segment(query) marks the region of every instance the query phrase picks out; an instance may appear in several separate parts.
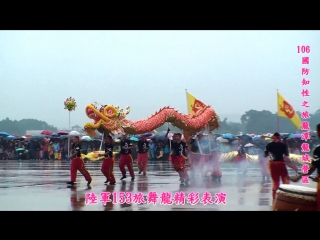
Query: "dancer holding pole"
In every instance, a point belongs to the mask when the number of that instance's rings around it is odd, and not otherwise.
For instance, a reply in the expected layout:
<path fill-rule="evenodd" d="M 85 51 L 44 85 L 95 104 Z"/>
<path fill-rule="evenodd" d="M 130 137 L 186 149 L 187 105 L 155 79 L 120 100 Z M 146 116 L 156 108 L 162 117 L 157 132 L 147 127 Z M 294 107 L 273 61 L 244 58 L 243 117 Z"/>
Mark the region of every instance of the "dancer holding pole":
<path fill-rule="evenodd" d="M 202 150 L 199 143 L 198 136 L 199 135 L 194 135 L 189 138 L 189 143 L 191 147 L 190 149 L 191 163 L 191 178 L 194 179 L 198 170 L 202 154 Z"/>
<path fill-rule="evenodd" d="M 170 143 L 171 142 L 172 149 L 173 151 L 171 155 L 172 162 L 174 166 L 175 171 L 179 173 L 181 185 L 189 185 L 190 178 L 189 177 L 187 170 L 185 166 L 186 158 L 186 154 L 185 152 L 188 147 L 186 143 L 182 141 L 181 140 L 182 134 L 180 133 L 175 133 L 173 136 L 174 140 L 167 139 Z M 168 135 L 170 131 L 169 127 L 164 138 L 168 138 Z"/>
<path fill-rule="evenodd" d="M 106 181 L 103 183 L 107 184 L 109 181 L 111 186 L 116 184 L 115 178 L 113 172 L 114 161 L 113 150 L 113 141 L 111 136 L 107 135 L 106 134 L 105 141 L 105 152 L 104 154 L 100 154 L 98 155 L 99 157 L 103 156 L 105 157 L 103 161 L 103 163 L 101 167 L 101 171 L 106 178 Z M 100 150 L 101 152 L 102 144 L 103 140 L 101 143 Z"/>
<path fill-rule="evenodd" d="M 75 136 L 73 141 L 74 141 L 73 145 L 72 146 L 72 155 L 68 158 L 72 160 L 71 163 L 70 171 L 71 175 L 71 181 L 70 181 L 66 184 L 70 184 L 72 186 L 75 184 L 77 176 L 77 171 L 81 171 L 80 172 L 85 178 L 87 182 L 88 187 L 89 186 L 92 180 L 91 176 L 85 167 L 83 159 L 81 157 L 81 150 L 80 138 L 77 136 Z"/>
<path fill-rule="evenodd" d="M 209 161 L 209 166 L 211 170 L 211 175 L 213 178 L 213 180 L 217 179 L 219 181 L 221 180 L 222 174 L 221 168 L 220 165 L 220 156 L 219 149 L 212 133 L 210 132 L 209 132 L 210 150 L 211 153 Z"/>
<path fill-rule="evenodd" d="M 139 173 L 140 175 L 143 171 L 143 175 L 146 176 L 147 167 L 148 163 L 148 156 L 149 144 L 146 140 L 144 135 L 141 135 L 139 140 L 138 143 L 138 151 L 137 164 L 139 169 Z"/>

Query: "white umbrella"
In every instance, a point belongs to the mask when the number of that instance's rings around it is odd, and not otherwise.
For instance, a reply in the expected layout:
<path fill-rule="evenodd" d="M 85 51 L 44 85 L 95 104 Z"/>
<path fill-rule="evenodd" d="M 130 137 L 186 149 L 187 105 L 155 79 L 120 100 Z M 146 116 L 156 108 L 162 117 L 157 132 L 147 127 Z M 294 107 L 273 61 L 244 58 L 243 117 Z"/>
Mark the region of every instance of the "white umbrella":
<path fill-rule="evenodd" d="M 254 145 L 250 143 L 249 143 L 244 146 L 246 147 L 254 147 Z"/>
<path fill-rule="evenodd" d="M 68 134 L 71 136 L 78 136 L 81 134 L 77 131 L 72 131 Z"/>
<path fill-rule="evenodd" d="M 218 137 L 217 140 L 221 143 L 227 143 L 230 141 L 221 137 Z"/>
<path fill-rule="evenodd" d="M 24 139 L 28 137 L 23 136 L 20 138 L 24 138 Z"/>

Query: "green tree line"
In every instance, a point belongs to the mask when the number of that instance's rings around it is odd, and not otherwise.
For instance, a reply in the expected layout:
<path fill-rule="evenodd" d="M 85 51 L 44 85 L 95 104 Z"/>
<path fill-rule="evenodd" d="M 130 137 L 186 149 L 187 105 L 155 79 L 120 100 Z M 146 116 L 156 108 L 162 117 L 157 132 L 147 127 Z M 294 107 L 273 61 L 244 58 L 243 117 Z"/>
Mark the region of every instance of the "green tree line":
<path fill-rule="evenodd" d="M 220 128 L 214 132 L 221 133 L 228 133 L 237 134 L 240 132 L 260 134 L 261 133 L 272 133 L 277 131 L 277 114 L 266 110 L 259 111 L 255 110 L 249 110 L 242 115 L 239 122 L 231 122 L 226 118 L 222 120 L 220 118 Z M 0 121 L 0 131 L 8 132 L 10 134 L 17 133 L 15 134 L 24 135 L 27 130 L 39 130 L 44 129 L 49 130 L 56 133 L 58 129 L 44 121 L 33 119 L 12 120 L 7 118 Z M 279 117 L 280 132 L 293 133 L 297 131 L 297 130 L 291 122 L 290 120 L 282 117 Z M 310 122 L 310 126 L 313 131 L 315 127 L 320 121 L 320 108 L 313 114 L 310 113 L 310 119 L 305 119 Z M 169 125 L 171 130 L 177 132 L 182 132 L 174 126 L 165 124 L 163 126 L 157 129 L 157 131 L 166 131 Z M 297 112 L 298 115 L 301 116 L 301 112 Z"/>
<path fill-rule="evenodd" d="M 21 136 L 25 134 L 27 130 L 45 130 L 43 129 L 49 130 L 53 132 L 57 132 L 58 130 L 57 128 L 51 125 L 50 125 L 44 121 L 39 120 L 35 119 L 23 119 L 18 121 L 16 120 L 12 120 L 8 118 L 7 118 L 0 121 L 0 132 L 6 132 L 10 134 L 14 134 L 15 133 Z"/>

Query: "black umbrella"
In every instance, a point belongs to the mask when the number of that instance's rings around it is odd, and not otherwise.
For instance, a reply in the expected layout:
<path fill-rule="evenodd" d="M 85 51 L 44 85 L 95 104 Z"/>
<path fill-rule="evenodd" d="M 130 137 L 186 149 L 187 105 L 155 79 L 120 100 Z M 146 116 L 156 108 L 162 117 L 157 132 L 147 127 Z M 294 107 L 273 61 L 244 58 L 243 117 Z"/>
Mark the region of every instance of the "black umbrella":
<path fill-rule="evenodd" d="M 40 140 L 44 139 L 44 136 L 34 136 L 29 139 L 31 140 Z"/>
<path fill-rule="evenodd" d="M 25 139 L 20 137 L 19 137 L 14 139 L 14 140 L 18 140 L 21 141 Z"/>

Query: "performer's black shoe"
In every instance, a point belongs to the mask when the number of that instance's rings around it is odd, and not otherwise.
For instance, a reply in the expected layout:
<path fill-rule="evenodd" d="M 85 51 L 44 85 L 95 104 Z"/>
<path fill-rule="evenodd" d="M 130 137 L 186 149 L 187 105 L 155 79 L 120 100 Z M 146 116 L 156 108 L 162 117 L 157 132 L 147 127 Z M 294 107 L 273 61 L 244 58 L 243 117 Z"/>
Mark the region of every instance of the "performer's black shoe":
<path fill-rule="evenodd" d="M 116 185 L 115 181 L 114 183 L 110 183 L 109 185 Z"/>
<path fill-rule="evenodd" d="M 106 184 L 110 181 L 108 179 L 104 182 Z"/>
<path fill-rule="evenodd" d="M 138 174 L 141 174 L 143 172 L 141 171 L 140 170 Z"/>
<path fill-rule="evenodd" d="M 68 181 L 70 182 L 67 182 L 67 184 L 72 185 L 72 186 L 76 183 L 72 181 Z"/>
<path fill-rule="evenodd" d="M 87 186 L 89 186 L 90 185 L 92 180 L 88 180 L 90 181 L 87 181 Z"/>
<path fill-rule="evenodd" d="M 133 177 L 132 176 L 131 181 L 134 182 L 135 178 Z"/>
<path fill-rule="evenodd" d="M 122 180 L 123 180 L 128 177 L 124 176 L 126 175 L 122 176 L 123 177 L 119 179 Z"/>

